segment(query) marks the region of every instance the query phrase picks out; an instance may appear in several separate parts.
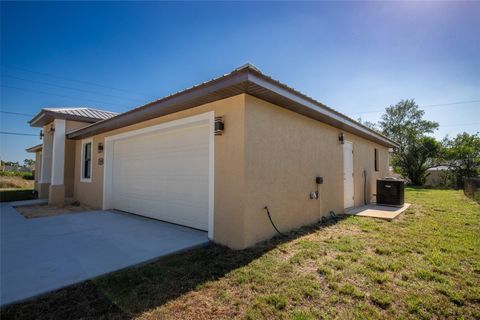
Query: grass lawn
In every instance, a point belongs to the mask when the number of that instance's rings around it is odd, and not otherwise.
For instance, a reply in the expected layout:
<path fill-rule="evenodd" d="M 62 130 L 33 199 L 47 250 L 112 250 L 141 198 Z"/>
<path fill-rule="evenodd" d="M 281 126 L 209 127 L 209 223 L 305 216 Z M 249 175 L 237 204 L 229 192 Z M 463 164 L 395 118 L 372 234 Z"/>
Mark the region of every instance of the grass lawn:
<path fill-rule="evenodd" d="M 134 318 L 147 319 L 166 318 L 181 319 L 244 318 L 251 319 L 272 318 L 299 319 L 335 318 L 381 319 L 390 318 L 459 318 L 480 319 L 480 206 L 464 196 L 462 191 L 418 189 L 408 189 L 406 199 L 413 204 L 399 219 L 392 222 L 358 217 L 349 217 L 337 222 L 306 228 L 292 234 L 287 238 L 277 238 L 245 251 L 234 251 L 215 245 L 172 256 L 138 268 L 123 271 L 49 294 L 34 301 L 12 306 L 2 311 L 2 319 L 30 318 L 35 319 L 105 318 L 112 319 Z"/>

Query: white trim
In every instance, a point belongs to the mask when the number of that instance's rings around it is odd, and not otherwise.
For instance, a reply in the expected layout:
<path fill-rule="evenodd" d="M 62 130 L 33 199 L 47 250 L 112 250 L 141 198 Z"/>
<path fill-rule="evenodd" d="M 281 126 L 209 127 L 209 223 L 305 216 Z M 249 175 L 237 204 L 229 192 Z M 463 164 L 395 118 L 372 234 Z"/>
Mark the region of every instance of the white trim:
<path fill-rule="evenodd" d="M 40 183 L 44 184 L 45 183 L 51 183 L 52 162 L 53 144 L 53 136 L 50 132 L 51 123 L 42 128 L 45 134 L 43 138 L 42 147 L 42 157 L 40 175 Z"/>
<path fill-rule="evenodd" d="M 215 166 L 214 162 L 215 156 L 214 144 L 215 136 L 215 113 L 212 111 L 206 114 L 208 118 L 210 131 L 209 129 L 209 198 L 208 203 L 209 201 L 208 230 L 208 235 L 209 239 L 214 240 L 214 178 Z"/>
<path fill-rule="evenodd" d="M 81 153 L 80 166 L 80 180 L 81 182 L 90 183 L 92 182 L 93 166 L 93 156 L 94 152 L 93 143 L 93 138 L 86 138 L 88 139 L 83 139 L 81 143 L 81 150 L 80 155 Z M 90 178 L 84 178 L 83 176 L 84 162 L 84 147 L 87 143 L 91 143 L 91 157 L 90 174 Z"/>
<path fill-rule="evenodd" d="M 120 140 L 126 139 L 137 136 L 161 130 L 166 130 L 172 128 L 190 125 L 190 124 L 198 122 L 209 122 L 209 195 L 208 204 L 209 208 L 208 219 L 208 236 L 212 241 L 214 238 L 214 173 L 215 169 L 214 162 L 215 155 L 214 146 L 214 111 L 204 113 L 172 121 L 135 130 L 111 136 L 105 138 L 105 145 L 103 198 L 103 210 L 113 209 L 111 201 L 112 197 L 113 154 L 114 142 Z"/>
<path fill-rule="evenodd" d="M 66 136 L 65 137 L 66 129 L 66 121 L 63 119 L 55 119 L 54 122 L 53 142 L 52 155 L 51 183 L 53 185 L 64 185 L 65 148 L 65 144 Z"/>

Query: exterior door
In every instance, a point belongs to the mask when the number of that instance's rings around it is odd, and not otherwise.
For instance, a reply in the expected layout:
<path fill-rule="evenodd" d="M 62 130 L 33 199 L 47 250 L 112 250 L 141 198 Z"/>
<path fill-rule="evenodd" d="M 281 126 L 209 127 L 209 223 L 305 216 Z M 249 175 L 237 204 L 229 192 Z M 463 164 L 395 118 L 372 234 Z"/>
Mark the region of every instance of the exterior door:
<path fill-rule="evenodd" d="M 345 141 L 343 146 L 344 160 L 344 209 L 350 208 L 354 206 L 354 183 L 353 160 L 353 143 Z"/>

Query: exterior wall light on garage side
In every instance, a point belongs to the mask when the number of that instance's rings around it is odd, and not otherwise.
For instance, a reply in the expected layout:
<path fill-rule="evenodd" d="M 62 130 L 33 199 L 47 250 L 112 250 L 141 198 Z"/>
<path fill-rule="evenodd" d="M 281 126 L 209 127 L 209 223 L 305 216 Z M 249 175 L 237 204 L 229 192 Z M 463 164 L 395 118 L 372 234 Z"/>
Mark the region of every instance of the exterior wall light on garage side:
<path fill-rule="evenodd" d="M 341 144 L 344 144 L 344 134 L 342 131 L 339 135 L 339 138 L 338 138 Z"/>
<path fill-rule="evenodd" d="M 224 121 L 222 116 L 217 116 L 219 117 L 215 117 L 214 130 L 215 135 L 222 135 L 224 132 Z"/>

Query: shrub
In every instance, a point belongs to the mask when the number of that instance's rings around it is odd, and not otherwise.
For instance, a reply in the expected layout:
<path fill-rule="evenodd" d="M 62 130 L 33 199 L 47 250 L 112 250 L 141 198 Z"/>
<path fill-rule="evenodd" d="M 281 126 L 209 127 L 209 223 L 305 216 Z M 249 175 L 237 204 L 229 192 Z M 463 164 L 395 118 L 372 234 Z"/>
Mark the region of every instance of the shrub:
<path fill-rule="evenodd" d="M 35 199 L 37 195 L 35 191 L 34 190 L 30 190 L 26 189 L 28 190 L 1 190 L 0 193 L 0 202 L 4 202 L 17 201 Z"/>
<path fill-rule="evenodd" d="M 34 175 L 32 173 L 28 173 L 28 174 L 23 175 L 23 179 L 28 180 L 34 180 Z"/>
<path fill-rule="evenodd" d="M 28 172 L 12 171 L 0 171 L 0 176 L 14 177 L 15 176 L 21 177 L 27 180 L 34 180 L 34 177 L 32 172 Z"/>

